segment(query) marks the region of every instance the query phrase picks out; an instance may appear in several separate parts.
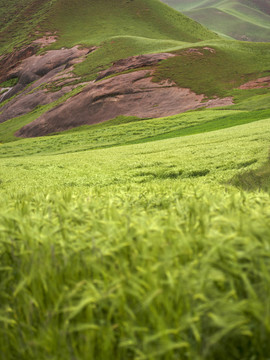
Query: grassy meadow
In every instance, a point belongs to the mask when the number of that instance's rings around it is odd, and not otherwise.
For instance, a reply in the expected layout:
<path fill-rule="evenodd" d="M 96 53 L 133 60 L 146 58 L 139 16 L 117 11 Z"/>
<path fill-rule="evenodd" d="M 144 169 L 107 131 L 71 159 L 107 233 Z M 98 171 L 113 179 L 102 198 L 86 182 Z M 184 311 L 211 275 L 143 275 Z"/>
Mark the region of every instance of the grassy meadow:
<path fill-rule="evenodd" d="M 270 319 L 269 296 L 270 287 L 269 176 L 264 179 L 264 190 L 256 188 L 251 191 L 241 190 L 241 175 L 267 167 L 269 152 L 270 124 L 269 118 L 211 132 L 123 146 L 116 146 L 93 150 L 82 148 L 76 140 L 69 149 L 70 133 L 42 138 L 21 140 L 1 145 L 0 194 L 1 263 L 0 354 L 3 359 L 167 359 L 267 359 L 269 352 Z M 119 119 L 103 127 L 103 131 L 119 127 L 135 124 L 134 119 Z M 207 117 L 232 113 L 232 110 L 205 110 L 198 112 Z M 66 138 L 67 153 L 58 150 L 53 140 Z M 82 129 L 72 132 L 73 137 L 89 134 L 89 130 Z M 194 118 L 195 111 L 184 116 Z M 28 150 L 32 141 L 33 150 Z"/>

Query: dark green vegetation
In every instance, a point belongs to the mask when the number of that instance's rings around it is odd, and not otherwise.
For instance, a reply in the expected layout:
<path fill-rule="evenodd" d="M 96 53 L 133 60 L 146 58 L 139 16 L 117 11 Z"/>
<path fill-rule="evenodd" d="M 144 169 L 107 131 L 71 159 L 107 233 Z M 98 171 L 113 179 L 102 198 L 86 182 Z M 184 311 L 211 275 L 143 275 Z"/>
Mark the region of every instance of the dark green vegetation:
<path fill-rule="evenodd" d="M 240 40 L 257 41 L 263 42 L 266 41 L 270 41 L 270 6 L 268 0 L 239 0 L 235 1 L 229 0 L 224 1 L 216 0 L 200 0 L 196 1 L 182 0 L 163 0 L 163 2 L 168 4 L 173 7 L 212 30 L 223 35 Z"/>
<path fill-rule="evenodd" d="M 121 116 L 100 124 L 82 126 L 60 133 L 32 139 L 21 139 L 14 136 L 15 131 L 82 90 L 81 86 L 51 104 L 37 107 L 29 114 L 0 123 L 0 359 L 7 360 L 229 360 L 268 360 L 270 352 L 270 226 L 270 178 L 269 153 L 270 133 L 269 88 L 239 90 L 238 86 L 252 79 L 269 75 L 269 45 L 224 41 L 157 1 L 152 0 L 46 1 L 25 0 L 4 2 L 0 0 L 2 50 L 6 51 L 31 40 L 27 33 L 39 37 L 46 31 L 57 32 L 60 39 L 50 47 L 55 48 L 79 44 L 100 46 L 75 68 L 76 74 L 94 80 L 99 70 L 108 68 L 115 60 L 143 53 L 174 51 L 180 56 L 164 61 L 155 67 L 155 80 L 170 79 L 180 86 L 208 96 L 233 96 L 234 105 L 217 109 L 201 109 L 163 118 L 149 119 Z M 14 85 L 9 82 L 0 85 L 8 87 Z M 39 35 L 34 35 L 39 22 Z"/>
<path fill-rule="evenodd" d="M 268 158 L 268 161 L 262 165 L 262 166 L 255 170 L 243 171 L 243 173 L 237 174 L 229 183 L 245 190 L 252 191 L 259 189 L 265 191 L 270 192 L 270 158 Z M 246 164 L 248 167 L 250 164 L 248 161 Z"/>
<path fill-rule="evenodd" d="M 8 80 L 4 82 L 3 81 L 0 85 L 0 88 L 11 87 L 17 84 L 18 78 L 13 78 Z"/>

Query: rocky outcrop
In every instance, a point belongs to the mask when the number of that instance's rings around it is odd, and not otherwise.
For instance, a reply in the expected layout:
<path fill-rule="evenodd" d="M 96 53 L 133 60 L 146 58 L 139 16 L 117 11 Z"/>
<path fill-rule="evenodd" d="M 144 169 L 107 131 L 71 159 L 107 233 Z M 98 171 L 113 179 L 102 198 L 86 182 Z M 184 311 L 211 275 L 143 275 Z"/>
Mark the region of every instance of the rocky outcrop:
<path fill-rule="evenodd" d="M 270 86 L 270 76 L 266 76 L 268 77 L 264 77 L 254 80 L 250 81 L 240 86 L 239 89 L 245 90 L 250 89 L 267 88 L 269 88 Z"/>
<path fill-rule="evenodd" d="M 151 81 L 151 76 L 152 72 L 149 70 L 140 70 L 132 73 L 120 75 L 94 83 L 89 84 L 82 92 L 69 99 L 64 103 L 52 109 L 44 114 L 33 122 L 20 129 L 15 135 L 21 137 L 30 137 L 41 136 L 87 124 L 96 124 L 116 117 L 120 115 L 131 116 L 136 116 L 142 118 L 151 118 L 167 116 L 177 114 L 191 109 L 195 109 L 201 107 L 227 105 L 233 103 L 231 98 L 221 99 L 211 100 L 211 102 L 202 102 L 204 95 L 198 95 L 188 89 L 179 88 L 173 83 L 166 81 L 159 83 L 155 83 Z"/>
<path fill-rule="evenodd" d="M 36 56 L 36 55 L 31 56 L 21 62 L 15 67 L 10 70 L 10 76 L 19 76 L 19 83 L 1 96 L 1 102 L 17 94 L 17 96 L 9 101 L 7 104 L 0 108 L 0 123 L 15 117 L 23 115 L 33 110 L 36 106 L 48 104 L 56 100 L 76 87 L 80 85 L 80 83 L 69 85 L 77 79 L 72 72 L 74 62 L 82 61 L 89 52 L 94 50 L 94 48 L 88 49 L 81 49 L 74 47 L 75 48 L 49 51 L 43 55 Z M 53 91 L 49 91 L 52 87 Z M 32 85 L 28 83 L 33 82 Z"/>
<path fill-rule="evenodd" d="M 3 56 L 0 59 L 0 83 L 1 83 L 11 78 L 16 76 L 15 74 L 16 72 L 15 70 L 23 60 L 30 57 L 36 53 L 39 47 L 38 44 L 33 44 Z M 13 75 L 14 72 L 14 76 Z"/>
<path fill-rule="evenodd" d="M 161 61 L 178 55 L 167 53 L 134 56 L 120 60 L 114 63 L 108 70 L 100 72 L 97 79 L 87 84 L 81 92 L 48 111 L 34 121 L 19 130 L 15 135 L 22 137 L 31 137 L 47 135 L 54 132 L 58 132 L 86 124 L 91 125 L 112 119 L 120 115 L 131 116 L 136 116 L 140 118 L 155 118 L 173 115 L 201 107 L 210 107 L 223 106 L 232 104 L 232 98 L 221 99 L 217 98 L 206 101 L 203 94 L 197 95 L 189 89 L 176 87 L 176 84 L 167 80 L 160 83 L 152 81 L 155 65 Z M 76 78 L 72 71 L 75 63 L 82 61 L 89 52 L 96 48 L 87 49 L 76 46 L 70 49 L 52 50 L 42 55 L 32 55 L 22 60 L 17 65 L 9 67 L 9 77 L 18 76 L 19 83 L 4 96 L 17 95 L 6 104 L 0 108 L 0 123 L 12 118 L 23 115 L 33 110 L 38 106 L 48 104 L 58 99 L 80 84 L 80 79 Z M 135 70 L 128 73 L 120 74 L 130 70 Z M 111 75 L 115 75 L 107 79 L 103 79 Z"/>
<path fill-rule="evenodd" d="M 56 92 L 52 92 L 41 89 L 37 89 L 34 93 L 29 92 L 29 93 L 20 95 L 14 99 L 3 108 L 0 110 L 4 110 L 0 116 L 0 123 L 12 118 L 20 116 L 30 112 L 38 106 L 45 105 L 57 100 L 64 95 L 72 90 L 73 86 L 66 86 Z"/>
<path fill-rule="evenodd" d="M 24 89 L 27 85 L 42 78 L 53 70 L 57 69 L 61 72 L 63 64 L 66 67 L 72 65 L 72 61 L 79 58 L 84 57 L 91 51 L 92 51 L 96 48 L 89 49 L 85 48 L 80 49 L 78 46 L 69 49 L 51 50 L 42 55 L 33 55 L 24 59 L 17 64 L 17 66 L 12 66 L 9 70 L 6 76 L 7 79 L 12 78 L 18 77 L 20 79 L 15 87 L 8 93 L 7 97 L 2 98 L 2 102 L 3 101 L 13 96 Z"/>
<path fill-rule="evenodd" d="M 100 72 L 98 78 L 95 80 L 99 80 L 111 75 L 116 74 L 133 69 L 137 69 L 138 68 L 151 66 L 155 65 L 159 62 L 175 56 L 174 54 L 168 53 L 161 53 L 157 54 L 150 54 L 135 56 L 124 59 L 122 59 L 116 62 L 109 69 Z"/>

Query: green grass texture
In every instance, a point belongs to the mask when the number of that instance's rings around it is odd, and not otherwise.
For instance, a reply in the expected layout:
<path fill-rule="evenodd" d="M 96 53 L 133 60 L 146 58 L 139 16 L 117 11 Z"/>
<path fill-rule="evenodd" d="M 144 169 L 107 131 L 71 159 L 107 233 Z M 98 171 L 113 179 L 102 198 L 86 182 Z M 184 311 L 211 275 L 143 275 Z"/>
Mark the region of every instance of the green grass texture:
<path fill-rule="evenodd" d="M 97 1 L 91 0 L 55 0 L 51 1 L 37 0 L 24 0 L 23 4 L 17 0 L 11 0 L 8 5 L 1 0 L 0 8 L 4 9 L 4 16 L 7 20 L 1 30 L 1 44 L 0 51 L 10 51 L 15 46 L 19 46 L 38 36 L 35 32 L 38 30 L 40 34 L 48 32 L 57 32 L 59 39 L 53 47 L 61 48 L 62 46 L 71 47 L 78 44 L 91 46 L 98 45 L 102 42 L 116 36 L 129 36 L 142 37 L 148 39 L 183 41 L 188 42 L 217 38 L 217 35 L 190 19 L 157 0 L 101 0 Z M 25 23 L 25 18 L 29 19 Z"/>
<path fill-rule="evenodd" d="M 15 138 L 13 134 L 24 123 L 29 121 L 29 117 L 25 116 L 8 121 L 0 125 L 0 130 L 3 134 L 0 138 L 2 142 L 0 149 L 0 157 L 8 157 L 38 154 L 79 152 L 94 149 L 126 145 L 130 144 L 151 142 L 164 139 L 180 137 L 223 129 L 258 121 L 270 118 L 270 113 L 269 109 L 265 110 L 245 111 L 227 110 L 199 110 L 186 113 L 165 118 L 151 119 L 141 119 L 134 117 L 119 117 L 107 122 L 95 125 L 86 125 L 59 133 L 52 136 L 40 137 L 32 139 L 25 139 Z M 33 117 L 37 117 L 36 112 L 33 112 Z"/>
<path fill-rule="evenodd" d="M 154 74 L 154 78 L 158 81 L 165 79 L 169 79 L 175 82 L 178 86 L 188 88 L 199 94 L 202 93 L 209 97 L 217 95 L 224 96 L 229 95 L 231 90 L 250 80 L 269 75 L 270 49 L 269 44 L 265 43 L 260 43 L 242 42 L 226 40 L 219 40 L 198 43 L 197 47 L 192 46 L 200 51 L 202 55 L 194 53 L 187 53 L 185 49 L 181 49 L 175 53 L 181 55 L 163 61 L 157 68 Z M 214 53 L 202 48 L 209 47 L 215 50 Z"/>
<path fill-rule="evenodd" d="M 270 270 L 269 193 L 260 191 L 247 192 L 225 184 L 236 176 L 261 167 L 267 161 L 270 135 L 270 121 L 266 119 L 208 133 L 125 146 L 63 154 L 51 154 L 1 158 L 0 163 L 0 199 L 1 203 L 0 218 L 1 239 L 0 244 L 0 354 L 3 359 L 109 359 L 189 359 L 214 360 L 267 358 L 269 351 L 269 305 Z"/>

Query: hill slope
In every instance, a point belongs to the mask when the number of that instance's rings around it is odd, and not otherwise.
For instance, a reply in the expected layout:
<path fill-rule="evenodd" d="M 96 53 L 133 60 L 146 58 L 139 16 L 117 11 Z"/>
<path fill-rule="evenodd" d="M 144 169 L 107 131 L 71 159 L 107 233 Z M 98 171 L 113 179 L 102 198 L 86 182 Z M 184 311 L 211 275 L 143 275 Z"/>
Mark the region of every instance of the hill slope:
<path fill-rule="evenodd" d="M 131 116 L 139 118 L 153 118 L 172 115 L 193 109 L 222 106 L 233 104 L 232 90 L 249 81 L 261 78 L 262 87 L 267 87 L 269 82 L 269 47 L 265 44 L 245 44 L 221 40 L 216 34 L 157 0 L 141 0 L 95 1 L 79 0 L 75 3 L 70 0 L 57 0 L 49 2 L 26 0 L 24 8 L 15 12 L 17 0 L 10 3 L 5 12 L 6 23 L 1 34 L 3 39 L 2 50 L 6 52 L 14 47 L 14 52 L 4 53 L 0 60 L 0 124 L 9 121 L 10 126 L 2 128 L 16 129 L 16 136 L 24 137 L 45 135 L 83 125 L 90 125 L 113 119 L 118 116 Z M 25 28 L 21 28 L 21 22 L 25 18 L 26 10 L 29 17 Z M 9 43 L 11 34 L 14 41 Z M 11 138 L 9 134 L 2 137 Z"/>
<path fill-rule="evenodd" d="M 24 43 L 38 36 L 37 30 L 40 34 L 48 31 L 53 33 L 56 31 L 59 38 L 55 46 L 59 47 L 64 46 L 72 47 L 77 44 L 88 45 L 98 45 L 103 41 L 116 36 L 132 36 L 155 39 L 186 41 L 195 41 L 215 38 L 215 35 L 190 19 L 156 0 L 134 0 L 130 1 L 122 0 L 102 0 L 98 1 L 79 0 L 75 2 L 71 0 L 54 0 L 49 2 L 42 0 L 24 0 L 23 4 L 18 0 L 13 0 L 8 5 L 2 0 L 0 1 L 0 9 L 4 9 L 2 17 L 2 26 L 0 34 L 2 51 Z"/>
<path fill-rule="evenodd" d="M 258 41 L 270 41 L 270 6 L 269 2 L 265 0 L 236 1 L 228 0 L 224 1 L 215 0 L 207 1 L 199 0 L 190 2 L 186 0 L 164 0 L 163 2 L 168 4 L 195 20 L 206 26 L 210 29 L 219 33 L 239 40 Z"/>

